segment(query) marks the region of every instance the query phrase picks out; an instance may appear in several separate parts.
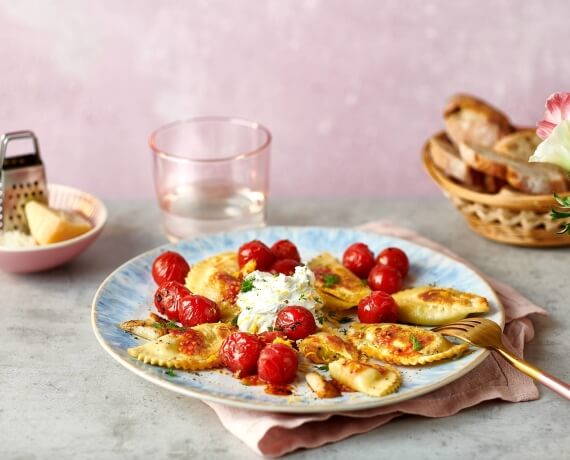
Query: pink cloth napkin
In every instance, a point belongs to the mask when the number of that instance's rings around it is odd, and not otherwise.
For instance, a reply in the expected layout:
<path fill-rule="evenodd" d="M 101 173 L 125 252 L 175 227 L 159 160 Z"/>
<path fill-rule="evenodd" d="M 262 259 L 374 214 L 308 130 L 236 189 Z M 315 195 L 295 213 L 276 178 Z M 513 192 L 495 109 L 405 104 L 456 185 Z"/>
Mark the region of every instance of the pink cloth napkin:
<path fill-rule="evenodd" d="M 344 439 L 350 436 L 372 430 L 403 414 L 413 414 L 428 417 L 445 417 L 487 400 L 498 399 L 513 402 L 536 400 L 540 395 L 532 380 L 514 369 L 493 352 L 485 361 L 470 373 L 450 384 L 424 396 L 385 407 L 353 412 L 295 415 L 250 411 L 208 402 L 207 403 L 216 413 L 224 426 L 258 454 L 270 457 L 278 457 L 301 448 L 312 448 Z M 532 314 L 547 314 L 544 310 L 529 301 L 512 288 L 492 279 L 486 278 L 498 295 L 505 309 L 507 324 L 505 328 L 506 342 L 521 357 L 526 342 L 530 341 L 534 335 L 533 323 L 526 317 Z M 374 232 L 406 239 L 431 248 L 463 262 L 460 258 L 447 249 L 409 230 L 385 222 L 373 222 L 360 228 L 365 231 Z"/>

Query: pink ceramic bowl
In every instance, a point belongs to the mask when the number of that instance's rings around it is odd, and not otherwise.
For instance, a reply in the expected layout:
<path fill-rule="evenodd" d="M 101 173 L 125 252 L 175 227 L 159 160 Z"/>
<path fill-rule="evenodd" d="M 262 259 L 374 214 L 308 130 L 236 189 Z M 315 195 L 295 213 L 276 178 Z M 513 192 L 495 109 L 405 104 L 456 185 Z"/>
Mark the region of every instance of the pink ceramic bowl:
<path fill-rule="evenodd" d="M 0 248 L 0 270 L 16 273 L 27 273 L 45 270 L 61 265 L 71 260 L 83 252 L 95 241 L 102 231 L 107 219 L 107 210 L 103 203 L 92 195 L 74 188 L 62 185 L 48 184 L 49 207 L 70 211 L 78 211 L 91 221 L 93 228 L 88 232 L 78 237 L 62 242 L 49 245 L 29 248 Z"/>

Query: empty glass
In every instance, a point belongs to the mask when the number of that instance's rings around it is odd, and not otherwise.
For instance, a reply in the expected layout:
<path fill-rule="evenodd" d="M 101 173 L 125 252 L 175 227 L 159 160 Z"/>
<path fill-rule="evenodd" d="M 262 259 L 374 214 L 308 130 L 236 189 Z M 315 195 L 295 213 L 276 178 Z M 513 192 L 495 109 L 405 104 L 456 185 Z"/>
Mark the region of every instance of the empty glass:
<path fill-rule="evenodd" d="M 152 134 L 149 141 L 153 153 L 155 186 L 162 214 L 162 222 L 169 240 L 174 241 L 205 233 L 261 226 L 265 225 L 271 139 L 271 134 L 266 128 L 255 122 L 226 117 L 203 117 L 179 121 L 161 127 Z"/>

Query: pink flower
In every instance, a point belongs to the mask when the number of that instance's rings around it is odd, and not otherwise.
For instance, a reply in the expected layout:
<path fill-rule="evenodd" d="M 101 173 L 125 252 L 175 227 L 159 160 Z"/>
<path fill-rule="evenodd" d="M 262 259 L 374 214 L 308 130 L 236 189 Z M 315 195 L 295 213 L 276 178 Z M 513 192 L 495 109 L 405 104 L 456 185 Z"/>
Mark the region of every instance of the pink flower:
<path fill-rule="evenodd" d="M 570 93 L 560 92 L 552 94 L 547 100 L 545 113 L 543 120 L 537 123 L 537 135 L 544 140 L 548 138 L 556 126 L 561 122 L 565 120 L 570 120 Z"/>

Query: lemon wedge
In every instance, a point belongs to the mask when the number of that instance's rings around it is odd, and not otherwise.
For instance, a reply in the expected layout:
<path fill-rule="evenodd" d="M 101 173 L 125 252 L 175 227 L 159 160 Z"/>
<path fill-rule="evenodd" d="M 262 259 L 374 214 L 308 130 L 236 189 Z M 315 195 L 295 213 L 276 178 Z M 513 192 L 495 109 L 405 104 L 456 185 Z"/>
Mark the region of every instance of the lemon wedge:
<path fill-rule="evenodd" d="M 29 201 L 25 207 L 25 212 L 31 234 L 36 241 L 42 245 L 55 243 L 71 239 L 87 232 L 92 228 L 91 223 L 85 218 L 76 213 L 52 209 L 45 205 L 34 201 Z"/>

